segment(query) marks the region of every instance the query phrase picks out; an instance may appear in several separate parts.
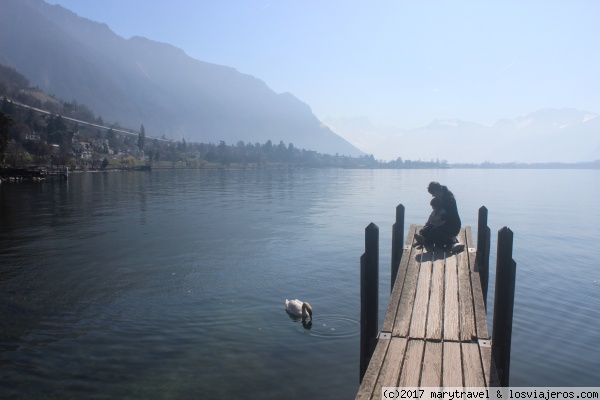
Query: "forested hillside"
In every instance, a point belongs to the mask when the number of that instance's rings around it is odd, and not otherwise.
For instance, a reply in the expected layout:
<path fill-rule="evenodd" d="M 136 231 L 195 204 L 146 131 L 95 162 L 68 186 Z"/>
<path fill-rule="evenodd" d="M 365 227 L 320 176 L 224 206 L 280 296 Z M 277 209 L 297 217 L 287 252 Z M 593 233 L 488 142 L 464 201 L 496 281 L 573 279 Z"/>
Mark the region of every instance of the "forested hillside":
<path fill-rule="evenodd" d="M 352 157 L 322 154 L 315 151 L 297 148 L 291 143 L 280 142 L 276 144 L 269 140 L 263 143 L 238 141 L 234 144 L 227 144 L 224 140 L 218 143 L 200 143 L 170 140 L 163 137 L 147 136 L 143 123 L 139 130 L 126 129 L 116 124 L 107 124 L 85 105 L 74 102 L 66 102 L 49 95 L 38 88 L 31 87 L 28 80 L 13 68 L 0 65 L 0 95 L 2 102 L 0 109 L 2 124 L 0 139 L 0 163 L 4 166 L 19 167 L 48 165 L 52 167 L 65 165 L 81 169 L 108 167 L 128 168 L 138 165 L 149 165 L 156 167 L 202 168 L 214 164 L 253 164 L 263 166 L 274 164 L 317 166 L 363 166 L 376 164 L 372 156 Z"/>

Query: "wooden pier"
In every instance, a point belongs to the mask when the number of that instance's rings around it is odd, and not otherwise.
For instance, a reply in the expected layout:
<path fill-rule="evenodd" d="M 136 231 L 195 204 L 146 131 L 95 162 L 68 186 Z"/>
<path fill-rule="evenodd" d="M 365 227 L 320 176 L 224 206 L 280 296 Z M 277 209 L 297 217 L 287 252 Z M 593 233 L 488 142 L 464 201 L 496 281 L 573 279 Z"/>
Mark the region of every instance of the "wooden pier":
<path fill-rule="evenodd" d="M 486 318 L 487 266 L 485 255 L 489 258 L 489 229 L 487 225 L 487 210 L 483 207 L 484 224 L 479 223 L 479 249 L 473 241 L 471 229 L 468 225 L 461 230 L 458 239 L 465 246 L 464 250 L 455 254 L 438 248 L 415 246 L 414 236 L 420 227 L 411 225 L 402 249 L 392 250 L 392 290 L 382 328 L 375 336 L 372 331 L 377 331 L 376 305 L 369 287 L 379 274 L 368 270 L 379 269 L 374 265 L 379 253 L 373 246 L 374 239 L 368 236 L 378 237 L 378 228 L 372 224 L 366 229 L 365 244 L 366 250 L 361 261 L 361 384 L 356 399 L 381 399 L 382 387 L 483 387 L 508 385 L 508 363 L 498 367 L 494 359 L 506 354 L 510 355 L 510 332 L 512 328 L 512 302 L 510 295 L 514 298 L 514 269 L 516 265 L 512 259 L 512 231 L 508 260 L 512 286 L 496 288 L 501 292 L 509 294 L 508 304 L 494 305 L 502 310 L 494 310 L 506 320 L 496 328 L 508 333 L 499 348 L 493 349 Z M 393 231 L 397 241 L 396 225 L 403 226 L 403 206 Z M 480 274 L 482 269 L 484 277 L 484 288 Z M 369 255 L 376 252 L 377 256 Z"/>

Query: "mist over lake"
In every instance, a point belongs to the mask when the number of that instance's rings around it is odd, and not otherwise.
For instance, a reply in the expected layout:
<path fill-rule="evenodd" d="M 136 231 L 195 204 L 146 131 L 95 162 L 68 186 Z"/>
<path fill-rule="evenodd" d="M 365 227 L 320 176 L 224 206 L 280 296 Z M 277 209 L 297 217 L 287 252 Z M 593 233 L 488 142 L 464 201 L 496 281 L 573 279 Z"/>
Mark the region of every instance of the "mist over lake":
<path fill-rule="evenodd" d="M 596 343 L 600 326 L 600 272 L 595 254 L 600 233 L 600 170 L 408 170 L 266 169 L 258 170 L 195 170 L 72 174 L 67 182 L 0 184 L 0 398 L 165 399 L 216 398 L 305 399 L 353 398 L 358 390 L 360 297 L 359 259 L 364 250 L 364 229 L 372 221 L 380 227 L 380 327 L 390 291 L 389 273 L 391 233 L 397 204 L 406 206 L 406 226 L 424 223 L 431 210 L 426 185 L 434 179 L 448 186 L 456 196 L 463 225 L 470 225 L 476 239 L 478 207 L 487 206 L 492 239 L 487 319 L 491 329 L 497 232 L 506 225 L 514 232 L 513 257 L 517 264 L 511 367 L 511 386 L 597 386 L 600 381 L 600 352 Z M 284 299 L 310 301 L 315 315 L 311 326 L 285 313 Z"/>

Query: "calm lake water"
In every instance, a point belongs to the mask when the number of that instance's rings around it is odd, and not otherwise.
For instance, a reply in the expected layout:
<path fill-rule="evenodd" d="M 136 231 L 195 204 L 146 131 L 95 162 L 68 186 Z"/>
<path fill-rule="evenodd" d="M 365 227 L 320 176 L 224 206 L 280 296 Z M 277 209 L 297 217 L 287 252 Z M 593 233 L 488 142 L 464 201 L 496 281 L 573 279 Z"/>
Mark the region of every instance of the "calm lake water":
<path fill-rule="evenodd" d="M 397 204 L 406 206 L 406 225 L 425 222 L 430 210 L 426 185 L 433 179 L 448 185 L 456 196 L 464 225 L 471 225 L 476 239 L 478 208 L 487 206 L 492 237 L 489 325 L 491 329 L 497 233 L 504 225 L 513 230 L 517 278 L 511 365 L 511 386 L 600 386 L 600 267 L 597 254 L 600 235 L 600 170 L 345 170 L 299 169 L 295 170 L 231 170 L 72 174 L 68 182 L 0 184 L 0 398 L 39 399 L 180 399 L 203 398 L 312 399 L 353 398 L 358 388 L 359 334 L 359 259 L 364 250 L 364 228 L 372 221 L 380 227 L 380 321 L 384 316 L 388 298 L 391 231 Z M 315 317 L 311 327 L 284 312 L 285 298 L 310 301 Z"/>

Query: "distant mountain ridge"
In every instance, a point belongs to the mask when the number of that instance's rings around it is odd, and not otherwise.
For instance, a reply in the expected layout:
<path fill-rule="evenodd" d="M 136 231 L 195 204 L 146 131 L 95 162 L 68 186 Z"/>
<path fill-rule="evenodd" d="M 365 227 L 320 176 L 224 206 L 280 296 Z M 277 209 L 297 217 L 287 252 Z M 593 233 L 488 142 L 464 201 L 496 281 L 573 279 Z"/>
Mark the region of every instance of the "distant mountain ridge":
<path fill-rule="evenodd" d="M 127 40 L 113 33 L 107 25 L 85 19 L 58 5 L 50 5 L 40 0 L 3 0 L 0 15 L 0 63 L 15 68 L 29 79 L 32 84 L 67 101 L 75 100 L 86 105 L 106 121 L 117 122 L 123 126 L 136 129 L 143 123 L 149 135 L 203 142 L 217 143 L 222 140 L 230 144 L 240 141 L 263 143 L 267 141 L 293 143 L 295 147 L 315 150 L 324 153 L 357 156 L 364 153 L 320 123 L 307 105 L 288 93 L 276 94 L 263 81 L 230 68 L 192 59 L 179 48 L 136 36 Z"/>
<path fill-rule="evenodd" d="M 407 130 L 388 127 L 379 127 L 362 118 L 358 125 L 356 119 L 338 118 L 327 118 L 323 121 L 334 130 L 346 137 L 365 152 L 375 154 L 378 158 L 389 160 L 397 158 L 428 161 L 432 159 L 447 160 L 452 163 L 459 162 L 476 163 L 489 162 L 523 162 L 528 163 L 543 162 L 584 162 L 600 160 L 600 116 L 594 113 L 568 108 L 561 109 L 546 108 L 512 119 L 501 119 L 491 126 L 457 120 L 434 120 L 428 125 L 420 128 Z M 370 137 L 369 145 L 361 146 L 360 137 Z"/>

